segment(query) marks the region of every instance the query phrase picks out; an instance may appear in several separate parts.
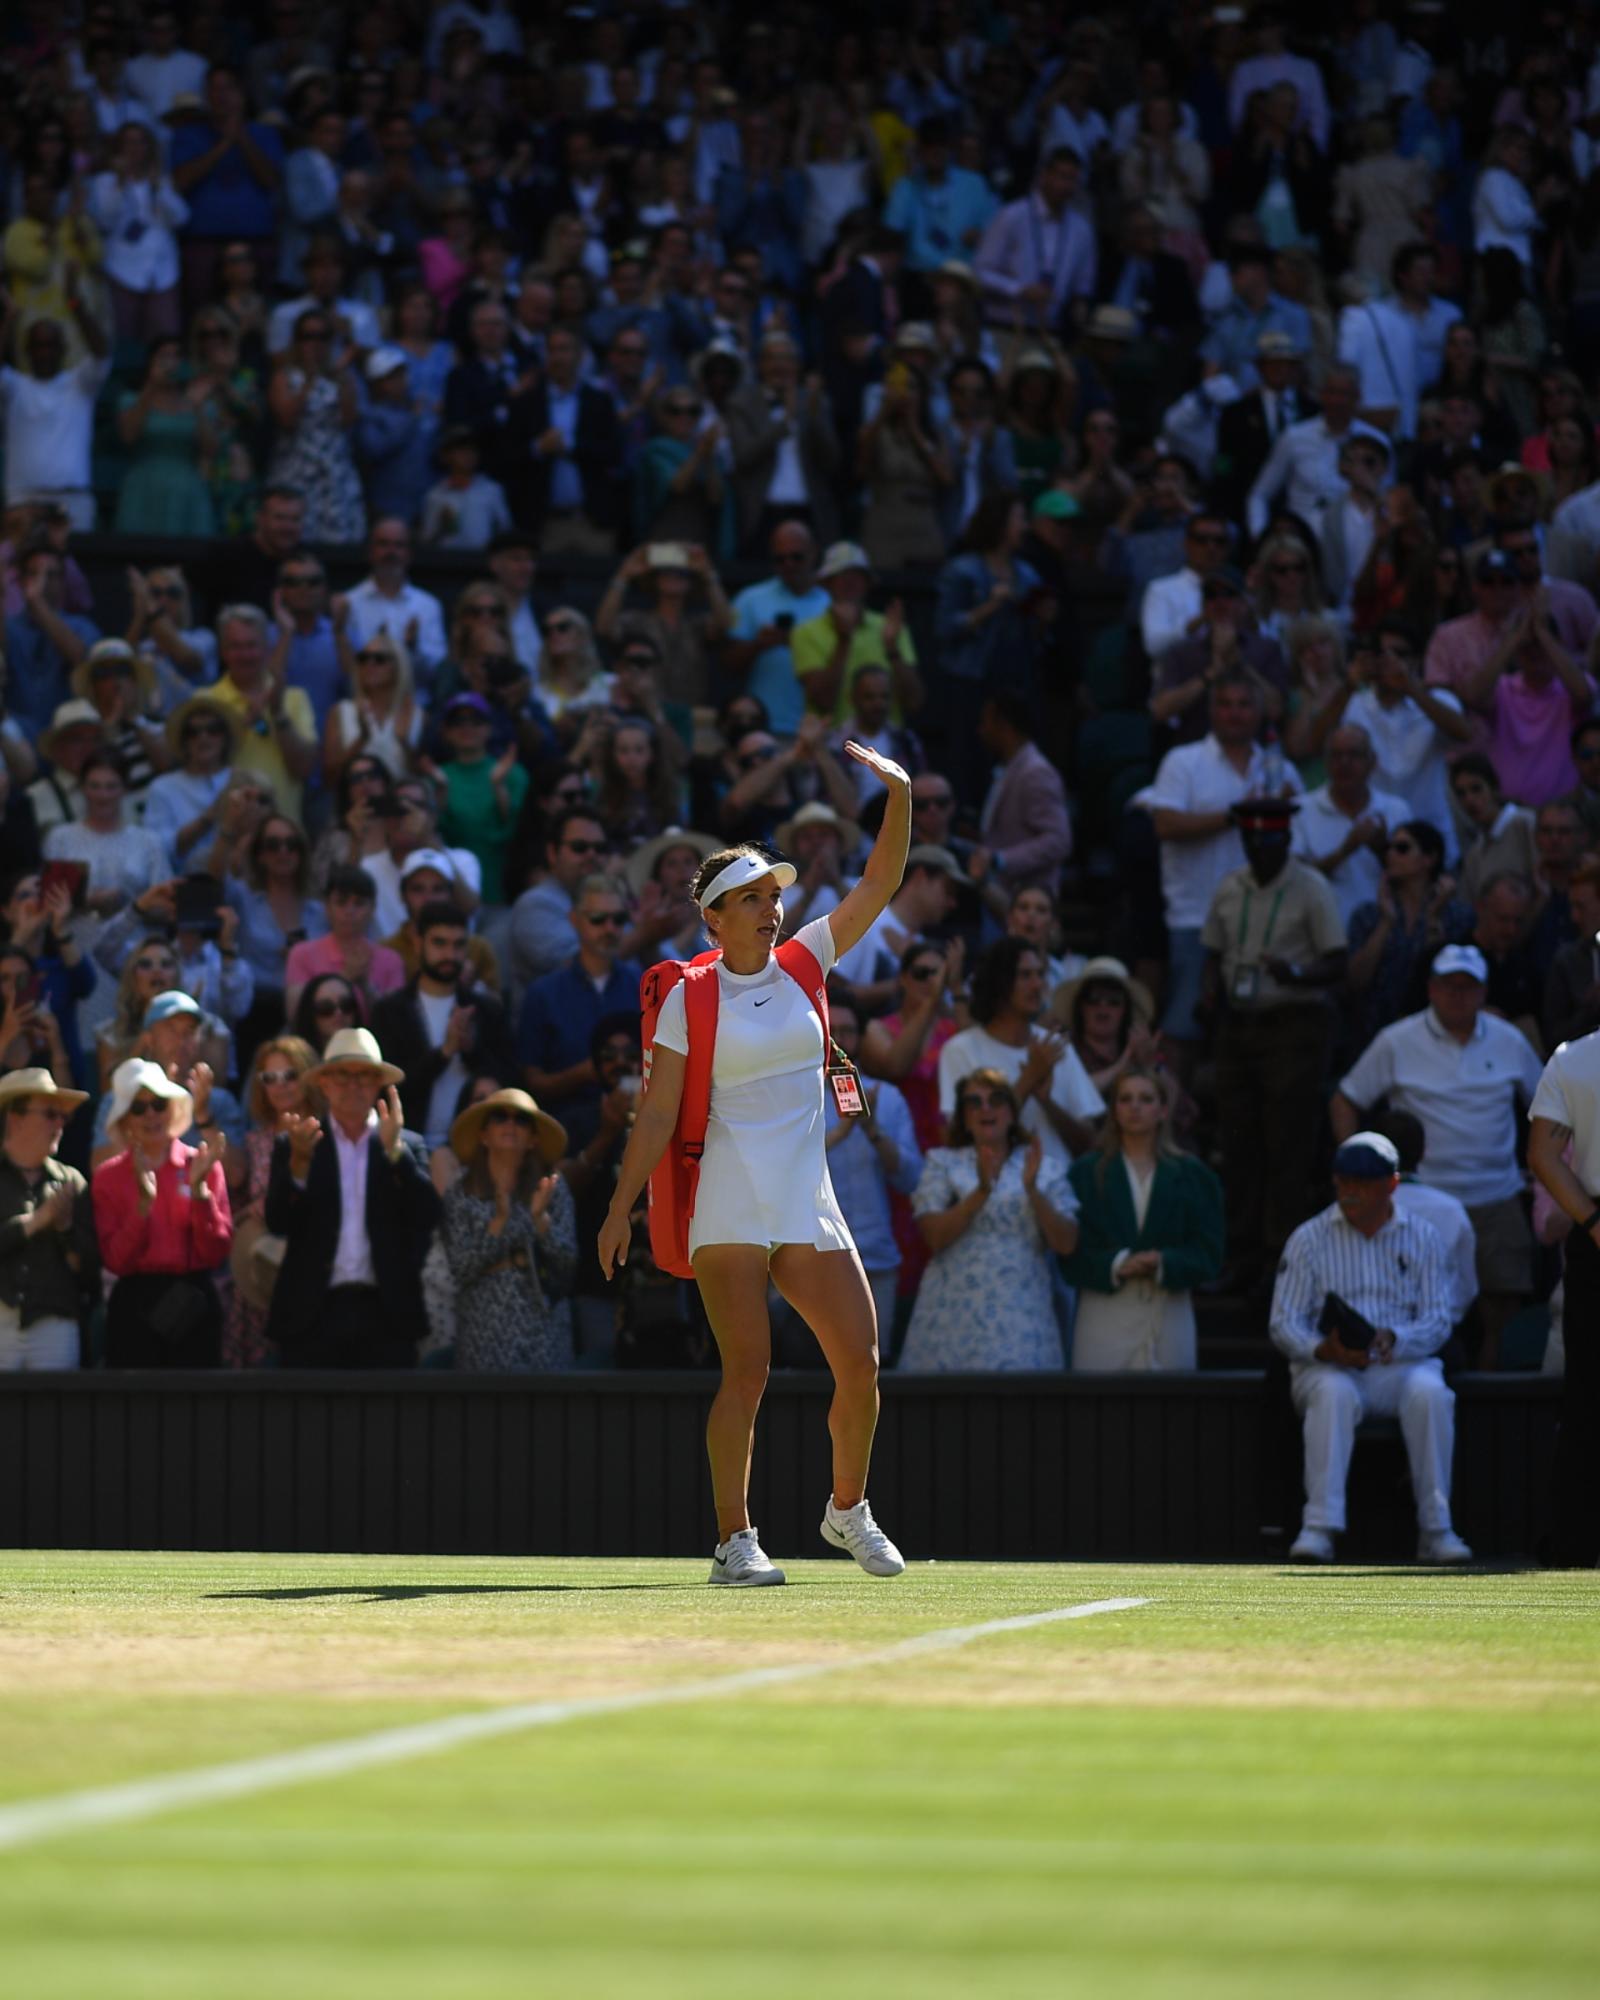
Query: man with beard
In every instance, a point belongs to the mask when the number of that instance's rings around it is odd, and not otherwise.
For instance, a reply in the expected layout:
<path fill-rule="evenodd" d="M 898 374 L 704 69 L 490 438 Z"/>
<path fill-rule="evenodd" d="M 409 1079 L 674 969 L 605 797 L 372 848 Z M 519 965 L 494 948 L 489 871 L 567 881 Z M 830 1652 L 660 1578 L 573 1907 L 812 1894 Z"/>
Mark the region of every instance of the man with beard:
<path fill-rule="evenodd" d="M 415 920 L 419 954 L 418 971 L 405 987 L 384 997 L 374 1008 L 374 1028 L 383 1045 L 405 1070 L 401 1098 L 407 1127 L 422 1134 L 430 1149 L 446 1142 L 465 1085 L 476 1076 L 487 1076 L 505 1084 L 516 1077 L 516 1060 L 504 1009 L 491 992 L 473 981 L 467 963 L 468 932 L 456 905 L 443 898 L 424 907 Z"/>

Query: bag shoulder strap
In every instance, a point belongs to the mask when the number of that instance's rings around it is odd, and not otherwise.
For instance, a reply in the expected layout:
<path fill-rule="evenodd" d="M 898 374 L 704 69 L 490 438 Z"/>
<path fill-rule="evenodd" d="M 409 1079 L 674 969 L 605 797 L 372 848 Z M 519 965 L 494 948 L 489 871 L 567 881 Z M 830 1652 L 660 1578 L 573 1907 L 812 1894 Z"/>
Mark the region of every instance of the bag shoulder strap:
<path fill-rule="evenodd" d="M 826 983 L 819 961 L 809 948 L 792 939 L 777 946 L 774 956 L 783 970 L 796 980 L 817 1012 L 823 1028 L 825 1051 L 832 1046 Z"/>
<path fill-rule="evenodd" d="M 704 954 L 685 968 L 683 982 L 688 1049 L 677 1130 L 685 1157 L 697 1161 L 703 1154 L 708 1121 L 719 1006 L 719 983 L 715 974 L 718 954 Z"/>

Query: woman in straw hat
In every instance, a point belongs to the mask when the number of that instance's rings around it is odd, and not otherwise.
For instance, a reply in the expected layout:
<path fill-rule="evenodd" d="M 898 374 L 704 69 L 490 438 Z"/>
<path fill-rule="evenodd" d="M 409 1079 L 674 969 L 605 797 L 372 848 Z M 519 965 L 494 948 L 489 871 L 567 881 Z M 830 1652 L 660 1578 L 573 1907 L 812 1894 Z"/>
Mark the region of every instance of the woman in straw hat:
<path fill-rule="evenodd" d="M 1159 1044 L 1151 1029 L 1154 1002 L 1146 986 L 1131 977 L 1126 966 L 1114 957 L 1098 956 L 1085 962 L 1077 976 L 1059 986 L 1052 997 L 1050 1014 L 1066 1033 L 1093 1085 L 1104 1096 L 1125 1069 L 1134 1064 L 1152 1066 L 1159 1060 Z"/>
<path fill-rule="evenodd" d="M 218 802 L 227 785 L 235 741 L 235 724 L 231 713 L 212 697 L 201 693 L 182 703 L 167 720 L 168 742 L 175 766 L 152 781 L 145 794 L 144 827 L 159 839 L 174 867 L 184 868 L 192 851 L 214 834 Z"/>
<path fill-rule="evenodd" d="M 106 1358 L 109 1367 L 214 1368 L 220 1357 L 221 1314 L 212 1274 L 229 1259 L 233 1222 L 223 1166 L 225 1142 L 220 1134 L 195 1149 L 181 1142 L 194 1120 L 193 1099 L 155 1063 L 135 1056 L 114 1071 L 108 1134 L 122 1148 L 95 1171 L 92 1187 L 102 1263 L 117 1277 L 107 1309 Z"/>
<path fill-rule="evenodd" d="M 88 1095 L 59 1087 L 48 1069 L 27 1066 L 0 1077 L 0 1371 L 75 1368 L 79 1360 L 79 1327 L 98 1294 L 100 1265 L 92 1209 L 84 1176 L 56 1158 L 64 1128 Z"/>
<path fill-rule="evenodd" d="M 773 956 L 784 926 L 783 892 L 797 880 L 794 866 L 749 846 L 720 850 L 700 865 L 694 893 L 722 956 L 714 968 L 719 1012 L 710 1086 L 709 1121 L 687 1252 L 721 1355 L 724 1373 L 706 1431 L 720 1535 L 709 1581 L 737 1585 L 782 1584 L 784 1575 L 764 1555 L 747 1509 L 754 1426 L 770 1363 L 769 1283 L 773 1283 L 816 1335 L 833 1373 L 833 1488 L 820 1526 L 824 1541 L 851 1554 L 870 1575 L 897 1576 L 904 1561 L 873 1518 L 864 1493 L 878 1406 L 878 1341 L 872 1294 L 831 1184 L 825 1150 L 823 993 L 804 990 Z M 646 1088 L 597 1246 L 606 1278 L 628 1259 L 634 1206 L 676 1132 L 690 1045 L 685 990 L 679 983 L 660 1006 Z M 802 927 L 795 941 L 812 955 L 823 979 L 887 906 L 902 882 L 909 843 L 910 779 L 901 766 L 852 741 L 845 751 L 877 772 L 888 792 L 883 823 L 860 880 L 830 914 Z"/>
<path fill-rule="evenodd" d="M 566 1130 L 520 1088 L 501 1088 L 464 1110 L 452 1124 L 449 1144 L 465 1169 L 444 1198 L 444 1241 L 455 1286 L 456 1368 L 484 1372 L 548 1372 L 574 1366 L 570 1311 L 555 1306 L 571 1288 L 577 1254 L 574 1200 L 564 1179 L 551 1170 L 566 1148 Z"/>

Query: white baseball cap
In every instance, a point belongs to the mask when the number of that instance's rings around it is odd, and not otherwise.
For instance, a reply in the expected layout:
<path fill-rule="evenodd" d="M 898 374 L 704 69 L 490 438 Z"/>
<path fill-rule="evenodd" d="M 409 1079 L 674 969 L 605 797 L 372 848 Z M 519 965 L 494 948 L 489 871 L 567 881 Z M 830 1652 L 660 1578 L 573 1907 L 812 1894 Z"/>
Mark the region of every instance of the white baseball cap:
<path fill-rule="evenodd" d="M 457 879 L 457 870 L 449 855 L 440 850 L 424 848 L 416 850 L 409 855 L 400 870 L 399 879 L 402 883 L 412 875 L 424 869 L 430 869 L 441 874 L 449 883 Z"/>
<path fill-rule="evenodd" d="M 369 356 L 364 365 L 364 371 L 368 382 L 375 382 L 408 365 L 408 357 L 402 349 L 394 346 L 380 346 Z"/>
<path fill-rule="evenodd" d="M 1464 974 L 1485 985 L 1488 981 L 1488 969 L 1481 951 L 1475 946 L 1468 944 L 1448 944 L 1438 952 L 1432 962 L 1431 973 L 1433 977 L 1444 977 L 1456 974 Z"/>

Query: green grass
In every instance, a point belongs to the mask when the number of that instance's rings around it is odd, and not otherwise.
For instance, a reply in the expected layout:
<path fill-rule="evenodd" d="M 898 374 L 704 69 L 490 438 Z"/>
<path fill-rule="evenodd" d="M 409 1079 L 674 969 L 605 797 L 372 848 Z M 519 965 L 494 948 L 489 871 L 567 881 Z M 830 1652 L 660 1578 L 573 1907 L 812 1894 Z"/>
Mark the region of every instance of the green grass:
<path fill-rule="evenodd" d="M 576 1720 L 421 1760 L 0 1854 L 0 1991 L 24 2000 L 409 2000 L 554 1994 L 712 2000 L 955 2000 L 955 1996 L 1449 1996 L 1594 1993 L 1600 1933 L 1600 1576 L 916 1564 L 898 1584 L 873 1584 L 840 1560 L 796 1563 L 786 1591 L 710 1592 L 701 1564 L 0 1553 L 0 1804 L 237 1759 L 477 1707 L 640 1688 L 792 1660 L 852 1659 L 913 1635 L 1102 1597 L 1149 1597 L 1148 1607 L 724 1700 Z"/>

